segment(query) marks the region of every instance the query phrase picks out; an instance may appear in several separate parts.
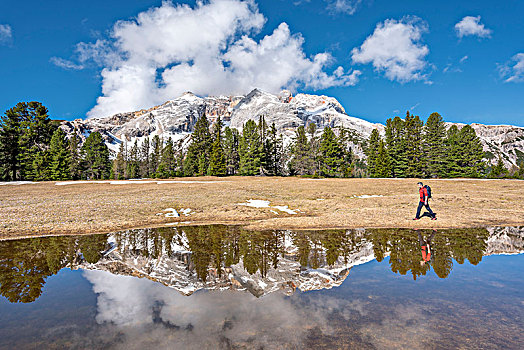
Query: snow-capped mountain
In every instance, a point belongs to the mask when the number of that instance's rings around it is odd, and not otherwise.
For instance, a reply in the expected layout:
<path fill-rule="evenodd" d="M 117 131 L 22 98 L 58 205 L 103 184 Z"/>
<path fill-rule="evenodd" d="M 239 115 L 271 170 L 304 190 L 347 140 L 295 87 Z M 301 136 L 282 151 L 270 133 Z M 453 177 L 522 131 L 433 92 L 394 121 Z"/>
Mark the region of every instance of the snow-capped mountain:
<path fill-rule="evenodd" d="M 285 142 L 289 142 L 297 126 L 315 123 L 319 132 L 326 126 L 336 127 L 341 126 L 352 130 L 354 135 L 353 150 L 359 157 L 364 157 L 360 142 L 367 139 L 375 127 L 383 134 L 385 128 L 383 124 L 371 123 L 362 119 L 349 116 L 343 107 L 335 98 L 321 95 L 298 94 L 294 96 L 286 89 L 277 95 L 256 89 L 244 96 L 232 96 L 200 97 L 188 92 L 177 98 L 155 107 L 134 112 L 121 113 L 100 118 L 79 119 L 63 122 L 61 127 L 68 133 L 77 133 L 83 140 L 90 132 L 99 131 L 104 137 L 109 148 L 116 153 L 121 142 L 133 143 L 136 139 L 140 144 L 144 138 L 158 135 L 166 139 L 170 137 L 175 141 L 188 139 L 198 118 L 205 112 L 210 121 L 214 122 L 218 116 L 229 126 L 240 129 L 249 118 L 258 121 L 260 116 L 264 116 L 269 126 L 274 122 L 278 131 L 284 135 Z M 516 163 L 518 159 L 524 160 L 524 128 L 504 125 L 496 126 L 477 124 L 472 124 L 483 144 L 485 150 L 494 163 L 501 153 L 507 167 Z M 457 124 L 460 128 L 465 124 Z"/>

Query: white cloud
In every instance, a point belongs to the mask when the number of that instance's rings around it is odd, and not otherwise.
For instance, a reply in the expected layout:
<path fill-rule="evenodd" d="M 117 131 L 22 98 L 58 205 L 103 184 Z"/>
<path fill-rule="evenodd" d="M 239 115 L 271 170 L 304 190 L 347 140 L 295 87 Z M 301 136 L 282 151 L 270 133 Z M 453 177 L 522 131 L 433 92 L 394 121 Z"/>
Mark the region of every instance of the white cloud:
<path fill-rule="evenodd" d="M 68 60 L 58 57 L 51 57 L 50 62 L 59 67 L 64 69 L 73 70 L 81 70 L 85 68 L 82 64 L 78 64 Z"/>
<path fill-rule="evenodd" d="M 485 28 L 484 24 L 480 23 L 481 16 L 474 17 L 472 16 L 465 16 L 460 22 L 455 25 L 455 29 L 459 38 L 466 36 L 472 36 L 470 35 L 481 37 L 490 37 L 492 33 L 492 30 Z"/>
<path fill-rule="evenodd" d="M 284 88 L 296 89 L 300 87 L 318 89 L 333 86 L 354 85 L 358 80 L 359 71 L 343 72 L 342 68 L 336 68 L 336 74 L 326 73 L 325 68 L 334 61 L 328 53 L 320 53 L 308 58 L 303 50 L 304 38 L 299 34 L 292 34 L 287 23 L 282 23 L 270 34 L 257 41 L 251 37 L 262 29 L 266 21 L 253 0 L 211 0 L 207 2 L 199 2 L 193 7 L 165 2 L 160 6 L 141 13 L 133 20 L 117 22 L 112 29 L 110 39 L 101 39 L 94 43 L 81 43 L 77 45 L 76 53 L 79 66 L 92 62 L 102 66 L 102 95 L 97 100 L 96 106 L 89 112 L 88 116 L 104 116 L 119 112 L 132 111 L 162 103 L 190 90 L 198 95 L 231 94 L 246 93 L 256 87 L 272 92 L 277 92 Z"/>
<path fill-rule="evenodd" d="M 524 53 L 518 53 L 512 57 L 511 62 L 504 65 L 499 65 L 499 70 L 501 77 L 503 77 L 505 82 L 524 82 Z"/>
<path fill-rule="evenodd" d="M 392 80 L 396 80 L 403 83 L 405 82 L 421 80 L 427 80 L 427 76 L 424 72 L 428 65 L 425 59 L 429 52 L 429 48 L 421 43 L 422 34 L 428 31 L 427 24 L 416 17 L 407 17 L 398 21 L 393 19 L 389 19 L 377 25 L 372 35 L 369 36 L 359 48 L 354 48 L 351 53 L 353 62 L 365 64 L 372 63 L 375 70 L 383 72 L 388 79 Z"/>
<path fill-rule="evenodd" d="M 12 38 L 12 29 L 10 25 L 6 24 L 0 24 L 0 44 L 4 44 L 9 42 Z"/>
<path fill-rule="evenodd" d="M 358 7 L 362 2 L 362 0 L 325 0 L 328 4 L 327 9 L 332 13 L 343 13 L 351 15 L 353 15 L 356 11 Z"/>
<path fill-rule="evenodd" d="M 460 60 L 460 63 L 462 63 L 466 61 L 469 57 L 467 55 L 463 56 Z"/>

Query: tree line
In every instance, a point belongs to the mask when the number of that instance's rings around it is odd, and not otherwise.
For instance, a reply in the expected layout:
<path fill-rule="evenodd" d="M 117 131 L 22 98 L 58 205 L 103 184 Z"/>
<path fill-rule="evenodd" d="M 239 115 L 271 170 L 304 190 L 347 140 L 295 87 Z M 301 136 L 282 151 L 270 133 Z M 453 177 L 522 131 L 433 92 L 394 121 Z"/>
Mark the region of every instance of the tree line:
<path fill-rule="evenodd" d="M 500 155 L 497 164 L 492 166 L 484 161 L 487 156 L 475 131 L 470 125 L 466 125 L 459 129 L 456 124 L 447 128 L 443 119 L 438 113 L 432 113 L 428 118 L 425 124 L 420 118 L 407 112 L 405 119 L 398 117 L 387 119 L 384 137 L 380 135 L 377 129 L 373 130 L 367 142 L 366 152 L 367 158 L 367 172 L 369 177 L 384 178 L 396 177 L 427 178 L 480 177 L 501 178 L 505 177 L 524 178 L 524 163 L 512 169 L 506 169 Z"/>
<path fill-rule="evenodd" d="M 140 145 L 137 140 L 130 146 L 126 141 L 120 143 L 118 152 L 111 157 L 111 153 L 99 132 L 91 132 L 82 144 L 77 134 L 67 135 L 59 126 L 59 122 L 50 119 L 47 108 L 38 102 L 20 102 L 0 117 L 0 179 L 4 181 L 27 180 L 41 181 L 49 180 L 159 178 L 190 176 L 251 176 L 255 175 L 321 177 L 513 177 L 524 178 L 524 165 L 514 169 L 506 169 L 500 156 L 497 165 L 489 166 L 483 161 L 485 157 L 480 141 L 472 127 L 467 125 L 459 129 L 454 125 L 448 129 L 439 113 L 432 113 L 425 124 L 418 116 L 407 114 L 405 120 L 398 117 L 387 119 L 384 137 L 375 128 L 368 140 L 361 140 L 355 131 L 340 127 L 326 127 L 319 134 L 314 123 L 297 127 L 291 141 L 286 143 L 282 136 L 278 134 L 275 124 L 268 126 L 264 116 L 246 122 L 241 131 L 224 125 L 219 117 L 212 126 L 205 114 L 199 118 L 189 139 L 175 140 L 171 138 L 164 139 L 158 135 L 146 137 Z M 352 152 L 356 144 L 364 148 L 367 159 L 361 159 Z"/>

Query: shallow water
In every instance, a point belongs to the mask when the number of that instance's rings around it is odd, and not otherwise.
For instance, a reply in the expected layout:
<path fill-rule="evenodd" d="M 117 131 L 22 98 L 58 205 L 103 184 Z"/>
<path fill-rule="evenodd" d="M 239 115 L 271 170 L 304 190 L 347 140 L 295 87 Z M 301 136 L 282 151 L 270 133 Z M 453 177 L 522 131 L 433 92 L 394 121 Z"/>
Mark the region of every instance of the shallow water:
<path fill-rule="evenodd" d="M 118 349 L 169 348 L 356 348 L 360 349 L 387 348 L 521 348 L 524 340 L 524 253 L 524 227 L 434 231 L 428 230 L 415 231 L 398 229 L 254 232 L 226 226 L 192 227 L 135 230 L 101 235 L 39 238 L 0 242 L 0 348 L 114 348 Z"/>

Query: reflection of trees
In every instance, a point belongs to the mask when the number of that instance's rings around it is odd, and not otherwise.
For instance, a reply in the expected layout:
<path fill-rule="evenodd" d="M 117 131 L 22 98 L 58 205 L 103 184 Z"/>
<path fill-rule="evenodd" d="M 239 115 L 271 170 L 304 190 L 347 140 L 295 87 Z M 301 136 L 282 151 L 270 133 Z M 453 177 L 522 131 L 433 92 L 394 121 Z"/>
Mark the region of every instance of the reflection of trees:
<path fill-rule="evenodd" d="M 74 267 L 81 259 L 81 252 L 85 258 L 95 262 L 101 257 L 100 252 L 106 247 L 107 235 L 95 235 L 93 236 L 82 236 L 52 237 L 5 241 L 0 242 L 0 294 L 5 297 L 11 302 L 29 303 L 37 299 L 41 294 L 46 278 L 57 273 L 61 269 L 65 267 Z M 83 246 L 86 251 L 81 251 Z M 96 248 L 101 250 L 95 252 Z"/>
<path fill-rule="evenodd" d="M 134 230 L 112 235 L 121 257 L 139 256 L 149 259 L 157 259 L 166 254 L 171 257 L 181 249 L 192 253 L 184 255 L 189 269 L 194 269 L 199 279 L 206 281 L 212 268 L 221 277 L 224 269 L 241 262 L 249 274 L 259 273 L 265 277 L 271 268 L 277 268 L 278 262 L 284 255 L 289 259 L 295 259 L 303 268 L 316 268 L 327 265 L 331 266 L 341 259 L 346 263 L 351 255 L 360 252 L 371 242 L 376 260 L 381 262 L 388 254 L 391 271 L 405 275 L 410 271 L 414 279 L 427 273 L 431 265 L 438 277 L 445 278 L 450 274 L 454 259 L 461 265 L 466 260 L 475 265 L 481 261 L 488 236 L 487 229 L 459 229 L 436 232 L 431 245 L 432 257 L 429 263 L 421 265 L 421 253 L 417 233 L 411 230 L 399 229 L 378 229 L 363 231 L 337 230 L 293 232 L 276 231 L 254 232 L 237 227 L 217 226 L 195 226 L 195 227 Z M 52 237 L 0 242 L 0 294 L 12 302 L 32 302 L 40 296 L 47 277 L 55 274 L 65 267 L 75 267 L 79 262 L 97 263 L 102 257 L 102 252 L 107 249 L 107 234 L 86 236 Z M 283 248 L 288 235 L 296 249 L 287 250 Z M 422 230 L 423 236 L 428 237 L 432 232 Z"/>
<path fill-rule="evenodd" d="M 410 271 L 415 279 L 421 275 L 425 275 L 431 265 L 439 278 L 446 278 L 451 272 L 453 265 L 453 258 L 461 265 L 466 259 L 475 265 L 481 261 L 486 245 L 488 234 L 487 229 L 456 229 L 440 231 L 435 234 L 431 243 L 432 258 L 430 263 L 421 265 L 421 254 L 417 231 L 401 229 L 375 229 L 367 231 L 367 238 L 372 241 L 376 259 L 380 262 L 389 252 L 391 268 L 393 272 L 405 275 Z M 431 230 L 420 230 L 421 234 L 427 238 L 431 235 Z"/>

